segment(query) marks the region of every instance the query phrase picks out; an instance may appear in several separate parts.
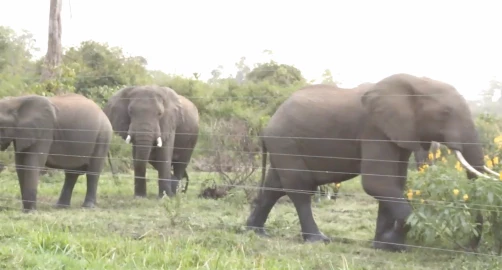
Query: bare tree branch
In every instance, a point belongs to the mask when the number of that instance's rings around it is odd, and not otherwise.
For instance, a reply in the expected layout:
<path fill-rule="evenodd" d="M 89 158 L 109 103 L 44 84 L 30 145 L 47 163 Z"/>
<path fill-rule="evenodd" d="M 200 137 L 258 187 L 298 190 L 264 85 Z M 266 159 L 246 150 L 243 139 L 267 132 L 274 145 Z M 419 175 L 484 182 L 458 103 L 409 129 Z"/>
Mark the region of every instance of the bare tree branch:
<path fill-rule="evenodd" d="M 50 5 L 49 27 L 48 40 L 48 46 L 41 78 L 42 81 L 53 79 L 59 75 L 56 70 L 62 62 L 62 46 L 61 42 L 62 32 L 61 14 L 62 4 L 62 0 L 51 0 Z"/>

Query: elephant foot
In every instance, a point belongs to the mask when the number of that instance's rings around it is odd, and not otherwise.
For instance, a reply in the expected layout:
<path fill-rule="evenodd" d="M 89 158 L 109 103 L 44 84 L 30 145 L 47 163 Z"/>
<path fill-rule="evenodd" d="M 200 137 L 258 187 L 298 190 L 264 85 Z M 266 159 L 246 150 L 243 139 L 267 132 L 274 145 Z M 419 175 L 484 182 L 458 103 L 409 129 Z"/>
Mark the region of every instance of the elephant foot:
<path fill-rule="evenodd" d="M 36 208 L 24 208 L 23 207 L 22 212 L 27 214 L 31 213 L 35 213 L 37 211 Z"/>
<path fill-rule="evenodd" d="M 256 234 L 261 237 L 270 238 L 270 236 L 265 230 L 263 227 L 260 227 L 246 226 L 246 230 L 248 231 L 252 231 Z"/>
<path fill-rule="evenodd" d="M 83 208 L 95 208 L 95 203 L 90 201 L 84 201 L 84 203 L 82 205 Z"/>
<path fill-rule="evenodd" d="M 303 236 L 304 242 L 309 243 L 314 243 L 319 242 L 330 243 L 331 241 L 329 238 L 322 233 L 320 232 L 313 234 L 311 233 L 307 234 L 303 234 Z"/>
<path fill-rule="evenodd" d="M 61 203 L 59 202 L 55 204 L 54 203 L 53 208 L 58 209 L 65 209 L 70 207 L 70 204 L 68 203 Z"/>
<path fill-rule="evenodd" d="M 138 199 L 147 198 L 147 195 L 145 194 L 139 193 L 141 194 L 135 193 L 134 196 L 135 199 Z"/>
<path fill-rule="evenodd" d="M 164 196 L 171 198 L 172 198 L 177 194 L 175 194 L 172 192 L 167 192 L 166 190 L 165 194 L 163 193 L 158 195 L 158 199 L 160 199 L 164 198 Z"/>
<path fill-rule="evenodd" d="M 374 240 L 373 243 L 373 248 L 386 251 L 393 252 L 404 252 L 409 251 L 408 247 L 403 243 L 405 242 L 399 239 L 403 239 L 403 237 L 399 237 L 395 231 L 390 231 L 383 234 L 379 241 Z"/>

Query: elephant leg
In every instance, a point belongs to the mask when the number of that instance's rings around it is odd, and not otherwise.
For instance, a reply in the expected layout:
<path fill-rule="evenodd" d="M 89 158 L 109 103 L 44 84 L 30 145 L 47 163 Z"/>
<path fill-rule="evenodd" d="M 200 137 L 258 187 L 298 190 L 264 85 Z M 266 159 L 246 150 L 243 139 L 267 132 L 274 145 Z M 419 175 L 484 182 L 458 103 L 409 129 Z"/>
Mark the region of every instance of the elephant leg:
<path fill-rule="evenodd" d="M 89 163 L 86 168 L 86 174 L 87 186 L 86 195 L 82 207 L 87 208 L 94 208 L 97 203 L 97 192 L 99 179 L 106 162 L 107 155 L 109 152 L 109 145 L 112 139 L 105 136 L 98 139 L 94 145 L 95 148 L 93 153 L 89 160 Z M 146 186 L 145 188 L 145 195 L 146 193 Z"/>
<path fill-rule="evenodd" d="M 65 171 L 65 177 L 64 184 L 61 191 L 60 196 L 55 206 L 57 208 L 66 208 L 70 206 L 71 202 L 72 193 L 77 180 L 80 174 L 71 172 Z"/>
<path fill-rule="evenodd" d="M 171 169 L 170 166 L 168 166 L 166 162 L 152 162 L 152 165 L 157 169 L 158 173 L 158 197 L 161 198 L 164 196 L 164 192 L 168 197 L 173 197 L 175 194 L 172 189 L 172 182 L 175 181 L 175 182 L 180 181 L 171 173 Z"/>
<path fill-rule="evenodd" d="M 188 176 L 186 172 L 187 164 L 188 166 L 187 162 L 177 161 L 173 161 L 173 173 L 174 179 L 175 177 L 177 181 L 171 181 L 171 190 L 175 193 L 177 193 L 177 189 L 179 185 L 181 179 L 186 176 L 187 178 L 187 183 L 188 181 Z"/>
<path fill-rule="evenodd" d="M 19 183 L 21 191 L 21 198 L 23 206 L 23 212 L 28 212 L 36 210 L 37 193 L 39 180 L 39 170 L 41 166 L 46 162 L 47 154 L 37 154 L 29 153 L 26 150 L 25 153 L 15 153 L 16 172 L 18 176 Z"/>
<path fill-rule="evenodd" d="M 387 234 L 395 229 L 396 220 L 391 216 L 391 210 L 386 208 L 386 204 L 379 201 L 378 213 L 377 218 L 375 235 L 373 243 L 373 247 L 380 249 L 383 243 L 383 235 Z M 408 163 L 406 162 L 407 158 L 407 154 L 405 151 L 400 153 L 400 162 L 397 163 L 398 169 L 398 175 L 407 175 Z M 406 183 L 406 178 L 401 178 L 397 183 L 399 189 L 404 191 Z"/>
<path fill-rule="evenodd" d="M 408 201 L 404 197 L 404 190 L 407 174 L 407 161 L 411 152 L 408 150 L 402 149 L 390 142 L 381 142 L 364 141 L 362 144 L 362 154 L 363 162 L 361 167 L 363 187 L 366 193 L 372 196 L 379 201 L 379 210 L 377 220 L 377 229 L 375 233 L 375 238 L 374 247 L 380 249 L 391 251 L 397 251 L 406 250 L 404 243 L 409 227 L 405 225 L 406 220 L 411 213 L 411 207 Z M 386 229 L 390 224 L 394 224 L 392 229 Z"/>
<path fill-rule="evenodd" d="M 377 217 L 375 234 L 373 243 L 373 247 L 379 249 L 381 248 L 383 239 L 383 236 L 386 232 L 394 230 L 395 220 L 390 214 L 390 210 L 386 208 L 386 205 L 380 201 L 378 203 L 378 212 Z"/>
<path fill-rule="evenodd" d="M 304 241 L 309 242 L 316 242 L 320 241 L 329 242 L 329 238 L 320 232 L 316 223 L 313 216 L 311 204 L 312 202 L 310 194 L 302 193 L 298 193 L 299 189 L 298 191 L 287 192 L 288 197 L 291 199 L 297 211 L 300 221 L 302 234 Z M 307 189 L 302 189 L 303 191 Z"/>
<path fill-rule="evenodd" d="M 277 189 L 283 188 L 279 180 L 279 176 L 274 168 L 269 168 L 266 177 L 265 181 L 263 185 L 263 189 L 259 191 L 258 197 L 254 200 L 254 208 L 248 218 L 246 224 L 247 229 L 255 231 L 258 235 L 267 236 L 266 231 L 265 233 L 264 225 L 268 217 L 271 210 L 278 200 L 280 198 L 286 194 L 286 193 Z"/>

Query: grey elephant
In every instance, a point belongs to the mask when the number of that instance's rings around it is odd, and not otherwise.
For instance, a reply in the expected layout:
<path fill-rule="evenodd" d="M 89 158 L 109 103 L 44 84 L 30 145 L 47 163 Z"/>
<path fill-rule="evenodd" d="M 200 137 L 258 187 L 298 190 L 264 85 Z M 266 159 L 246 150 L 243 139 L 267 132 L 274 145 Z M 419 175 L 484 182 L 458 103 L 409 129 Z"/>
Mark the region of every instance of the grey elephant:
<path fill-rule="evenodd" d="M 440 147 L 440 143 L 436 142 L 431 142 L 430 147 L 430 149 L 422 149 L 422 148 L 418 150 L 413 152 L 416 166 L 417 170 L 418 169 L 422 166 L 427 164 L 429 166 L 433 164 L 435 160 L 435 158 L 431 159 L 429 159 L 429 153 L 432 153 L 434 156 L 436 152 Z"/>
<path fill-rule="evenodd" d="M 128 143 L 132 143 L 133 147 L 134 171 L 134 194 L 138 197 L 146 197 L 147 193 L 146 186 L 146 166 L 148 161 L 157 171 L 158 175 L 159 198 L 165 194 L 172 197 L 176 192 L 179 182 L 184 176 L 187 180 L 185 190 L 188 186 L 189 178 L 186 170 L 197 142 L 199 129 L 199 117 L 198 110 L 194 104 L 183 96 L 179 95 L 169 87 L 151 86 L 133 86 L 124 88 L 118 91 L 110 98 L 105 106 L 104 111 L 111 121 L 114 131 Z"/>
<path fill-rule="evenodd" d="M 96 203 L 98 181 L 100 177 L 113 133 L 110 122 L 99 106 L 89 99 L 77 94 L 66 94 L 49 98 L 36 95 L 30 95 L 14 97 L 7 97 L 0 100 L 0 150 L 5 151 L 13 142 L 15 153 L 15 163 L 20 186 L 23 208 L 25 212 L 36 209 L 37 192 L 39 180 L 39 171 L 45 167 L 64 170 L 65 174 L 64 184 L 59 198 L 56 207 L 66 207 L 70 205 L 73 190 L 79 175 L 86 174 L 87 180 L 87 191 L 82 207 L 94 207 Z"/>
<path fill-rule="evenodd" d="M 408 227 L 405 222 L 412 210 L 404 196 L 410 152 L 429 148 L 431 141 L 440 142 L 455 152 L 457 158 L 466 169 L 469 178 L 488 177 L 480 172 L 495 173 L 484 166 L 483 152 L 473 120 L 465 99 L 449 84 L 426 78 L 420 78 L 406 74 L 394 74 L 374 84 L 364 84 L 351 90 L 325 85 L 311 85 L 295 92 L 281 104 L 262 132 L 262 190 L 254 200 L 254 208 L 247 219 L 246 226 L 261 235 L 267 235 L 263 227 L 271 210 L 279 198 L 287 194 L 292 201 L 299 217 L 303 239 L 310 242 L 330 240 L 319 229 L 313 217 L 311 206 L 311 194 L 315 192 L 317 186 L 329 183 L 339 183 L 361 175 L 363 190 L 378 200 L 378 212 L 373 248 L 394 251 L 403 250 Z M 268 151 L 271 165 L 265 173 Z M 480 238 L 474 238 L 471 243 L 476 246 Z M 478 215 L 478 221 L 482 222 L 482 217 Z"/>

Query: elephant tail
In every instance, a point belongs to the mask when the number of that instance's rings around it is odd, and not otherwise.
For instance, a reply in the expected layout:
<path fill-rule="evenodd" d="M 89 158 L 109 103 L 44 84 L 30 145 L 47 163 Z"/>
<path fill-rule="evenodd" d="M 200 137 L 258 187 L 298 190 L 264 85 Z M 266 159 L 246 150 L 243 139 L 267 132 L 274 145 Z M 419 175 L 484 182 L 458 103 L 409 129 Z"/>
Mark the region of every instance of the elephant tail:
<path fill-rule="evenodd" d="M 264 183 L 266 175 L 266 171 L 267 155 L 267 150 L 264 139 L 262 137 L 261 141 L 262 149 L 262 168 L 261 179 L 260 188 L 261 192 L 263 191 Z"/>
<path fill-rule="evenodd" d="M 117 180 L 117 177 L 115 169 L 114 170 L 111 160 L 111 156 L 109 151 L 107 154 L 107 155 L 110 168 L 114 179 Z"/>
<path fill-rule="evenodd" d="M 188 188 L 189 182 L 189 177 L 187 172 L 185 168 L 184 176 L 186 179 L 186 184 L 184 188 L 183 193 L 187 193 L 186 192 Z"/>

